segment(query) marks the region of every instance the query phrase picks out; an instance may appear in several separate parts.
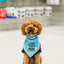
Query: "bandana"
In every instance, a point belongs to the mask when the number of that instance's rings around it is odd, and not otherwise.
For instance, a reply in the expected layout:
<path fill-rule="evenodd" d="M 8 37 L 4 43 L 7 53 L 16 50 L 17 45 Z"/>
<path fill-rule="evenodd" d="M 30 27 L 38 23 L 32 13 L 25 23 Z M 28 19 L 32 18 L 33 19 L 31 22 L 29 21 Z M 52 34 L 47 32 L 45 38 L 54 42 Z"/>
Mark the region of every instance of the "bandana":
<path fill-rule="evenodd" d="M 26 38 L 24 44 L 24 49 L 28 56 L 31 57 L 37 52 L 38 52 L 39 48 L 39 43 L 38 36 L 26 36 Z"/>

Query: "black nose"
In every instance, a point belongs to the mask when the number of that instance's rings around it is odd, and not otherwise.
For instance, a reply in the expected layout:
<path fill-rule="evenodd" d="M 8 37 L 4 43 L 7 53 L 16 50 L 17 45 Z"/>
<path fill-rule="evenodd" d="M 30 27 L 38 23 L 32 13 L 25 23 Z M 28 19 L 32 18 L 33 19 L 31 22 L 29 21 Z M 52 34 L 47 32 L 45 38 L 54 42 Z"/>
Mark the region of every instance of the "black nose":
<path fill-rule="evenodd" d="M 29 28 L 32 29 L 32 27 Z"/>

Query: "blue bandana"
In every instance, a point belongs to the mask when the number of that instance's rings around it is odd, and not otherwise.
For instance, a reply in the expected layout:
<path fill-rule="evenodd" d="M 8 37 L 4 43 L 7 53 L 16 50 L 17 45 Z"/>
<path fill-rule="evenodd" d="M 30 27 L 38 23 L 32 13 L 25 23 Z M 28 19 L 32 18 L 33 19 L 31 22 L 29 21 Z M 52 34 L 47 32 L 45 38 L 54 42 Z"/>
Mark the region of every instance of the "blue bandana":
<path fill-rule="evenodd" d="M 39 43 L 38 36 L 26 36 L 26 38 L 24 44 L 24 49 L 28 56 L 31 57 L 39 50 Z"/>

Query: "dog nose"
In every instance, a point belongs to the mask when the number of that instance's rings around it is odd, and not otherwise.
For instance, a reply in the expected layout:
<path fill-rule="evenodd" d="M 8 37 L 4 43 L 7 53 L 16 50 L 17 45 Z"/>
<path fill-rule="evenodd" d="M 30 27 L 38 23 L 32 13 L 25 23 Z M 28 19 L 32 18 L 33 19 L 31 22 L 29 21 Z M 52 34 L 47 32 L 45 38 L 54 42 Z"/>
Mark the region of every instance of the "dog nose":
<path fill-rule="evenodd" d="M 29 28 L 32 29 L 32 27 Z"/>

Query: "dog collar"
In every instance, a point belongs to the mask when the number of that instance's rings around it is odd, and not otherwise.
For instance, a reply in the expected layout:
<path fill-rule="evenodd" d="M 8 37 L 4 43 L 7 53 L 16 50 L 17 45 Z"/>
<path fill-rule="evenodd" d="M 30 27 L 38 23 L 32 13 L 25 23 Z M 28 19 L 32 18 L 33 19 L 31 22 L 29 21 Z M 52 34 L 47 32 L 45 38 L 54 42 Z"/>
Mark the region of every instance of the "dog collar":
<path fill-rule="evenodd" d="M 38 38 L 38 36 L 26 36 L 26 39 L 31 40 L 39 39 Z"/>

